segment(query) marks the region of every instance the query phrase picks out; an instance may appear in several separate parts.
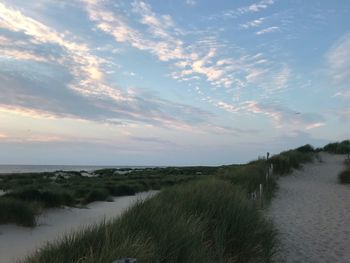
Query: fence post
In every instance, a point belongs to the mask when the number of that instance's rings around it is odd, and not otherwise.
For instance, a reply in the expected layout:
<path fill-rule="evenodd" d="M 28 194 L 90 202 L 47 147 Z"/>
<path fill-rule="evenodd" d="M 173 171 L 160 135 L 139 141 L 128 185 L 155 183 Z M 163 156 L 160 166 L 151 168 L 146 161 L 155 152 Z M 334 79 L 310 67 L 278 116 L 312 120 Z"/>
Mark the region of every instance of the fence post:
<path fill-rule="evenodd" d="M 261 183 L 259 186 L 259 193 L 261 205 L 261 209 L 263 206 L 263 186 Z"/>

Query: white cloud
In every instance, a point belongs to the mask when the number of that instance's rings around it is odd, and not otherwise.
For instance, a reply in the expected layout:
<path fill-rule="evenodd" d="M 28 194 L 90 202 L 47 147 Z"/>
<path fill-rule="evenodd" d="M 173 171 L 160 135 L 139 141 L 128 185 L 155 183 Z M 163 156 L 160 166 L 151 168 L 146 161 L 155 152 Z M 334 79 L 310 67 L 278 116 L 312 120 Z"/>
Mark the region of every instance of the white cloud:
<path fill-rule="evenodd" d="M 237 10 L 238 12 L 238 13 L 242 14 L 249 13 L 253 13 L 258 12 L 269 7 L 270 5 L 274 4 L 274 0 L 262 0 L 262 1 L 252 4 L 248 6 L 242 7 Z"/>
<path fill-rule="evenodd" d="M 319 122 L 311 124 L 306 127 L 307 130 L 318 128 L 319 128 L 325 125 L 326 124 L 322 122 Z"/>
<path fill-rule="evenodd" d="M 247 29 L 251 28 L 258 27 L 264 22 L 265 18 L 263 17 L 261 17 L 261 18 L 253 20 L 243 24 L 241 24 L 241 27 Z"/>
<path fill-rule="evenodd" d="M 280 28 L 276 26 L 271 26 L 273 27 L 269 27 L 261 30 L 257 32 L 256 31 L 256 35 L 262 35 L 268 33 L 279 31 Z"/>
<path fill-rule="evenodd" d="M 121 93 L 116 89 L 109 86 L 104 80 L 104 75 L 101 66 L 105 61 L 99 57 L 94 56 L 88 46 L 84 43 L 79 43 L 69 40 L 67 35 L 59 32 L 34 19 L 24 15 L 19 11 L 9 7 L 2 3 L 0 3 L 0 27 L 5 28 L 11 31 L 22 32 L 31 38 L 29 43 L 38 45 L 39 44 L 52 43 L 61 47 L 66 53 L 64 58 L 57 58 L 56 62 L 69 67 L 74 79 L 69 85 L 71 89 L 85 96 L 105 96 L 117 101 L 128 99 L 123 97 Z M 11 49 L 6 52 L 8 53 L 12 53 L 13 57 L 19 59 L 29 59 L 39 61 L 43 60 L 38 56 L 36 57 L 28 51 L 11 51 Z"/>

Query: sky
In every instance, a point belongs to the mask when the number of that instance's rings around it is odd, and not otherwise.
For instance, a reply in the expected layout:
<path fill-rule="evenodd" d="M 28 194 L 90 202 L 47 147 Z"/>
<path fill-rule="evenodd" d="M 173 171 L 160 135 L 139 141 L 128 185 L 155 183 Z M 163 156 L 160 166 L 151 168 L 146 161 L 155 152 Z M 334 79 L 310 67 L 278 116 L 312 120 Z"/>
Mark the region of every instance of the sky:
<path fill-rule="evenodd" d="M 247 162 L 269 153 L 275 153 L 308 143 L 317 146 L 350 138 L 350 2 L 346 0 L 255 0 L 251 1 L 171 0 L 61 0 L 0 0 L 0 164 L 151 165 L 215 165 Z"/>

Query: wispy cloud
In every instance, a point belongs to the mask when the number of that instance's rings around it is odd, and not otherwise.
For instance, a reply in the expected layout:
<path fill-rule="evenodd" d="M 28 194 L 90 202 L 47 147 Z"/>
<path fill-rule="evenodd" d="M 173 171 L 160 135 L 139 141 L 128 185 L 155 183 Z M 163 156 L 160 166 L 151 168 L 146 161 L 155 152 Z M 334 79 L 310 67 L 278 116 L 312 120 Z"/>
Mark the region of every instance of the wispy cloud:
<path fill-rule="evenodd" d="M 276 26 L 272 26 L 261 30 L 257 32 L 256 31 L 256 35 L 262 35 L 268 33 L 275 32 L 280 30 L 280 28 Z"/>
<path fill-rule="evenodd" d="M 331 77 L 339 84 L 340 83 L 348 82 L 350 78 L 350 34 L 346 34 L 346 35 L 339 39 L 330 49 L 327 54 L 328 64 L 329 62 L 330 73 Z"/>
<path fill-rule="evenodd" d="M 25 67 L 26 60 L 45 64 L 45 70 L 34 73 L 36 77 L 31 73 L 26 76 L 21 72 L 21 68 L 14 65 L 10 68 L 1 68 L 0 73 L 0 89 L 3 95 L 0 99 L 0 105 L 2 110 L 12 111 L 21 114 L 33 116 L 59 118 L 63 117 L 89 119 L 95 121 L 103 121 L 117 123 L 133 121 L 181 128 L 203 122 L 209 118 L 210 114 L 195 107 L 173 102 L 144 92 L 138 89 L 130 89 L 125 90 L 117 86 L 112 86 L 107 82 L 103 69 L 104 59 L 93 54 L 91 49 L 86 43 L 73 41 L 68 33 L 61 33 L 36 20 L 26 16 L 19 11 L 0 3 L 0 27 L 10 31 L 25 34 L 28 39 L 24 42 L 29 49 L 25 51 L 22 46 L 18 47 L 10 45 L 10 41 L 2 41 L 3 49 L 0 54 L 14 61 L 22 61 L 21 67 Z M 133 30 L 116 18 L 108 11 L 97 9 L 100 7 L 92 0 L 87 2 L 91 18 L 98 21 L 98 27 L 112 34 L 119 41 L 126 41 L 141 49 L 149 49 L 160 57 L 161 61 L 182 57 L 182 51 L 173 50 L 173 46 L 164 47 L 161 41 L 157 47 L 152 41 L 143 41 L 138 32 Z M 172 20 L 164 15 L 160 21 L 154 16 L 146 5 L 141 4 L 137 7 L 139 12 L 143 12 L 143 22 L 149 24 L 153 35 L 169 40 L 165 44 L 174 40 L 164 29 L 172 26 Z M 32 47 L 49 44 L 60 48 L 61 52 L 56 56 L 49 57 L 50 61 L 63 67 L 63 75 L 59 82 L 53 80 L 51 75 L 45 75 L 45 71 L 58 69 L 52 64 L 46 65 L 47 60 L 43 57 L 31 52 Z M 25 72 L 31 69 L 26 67 Z M 181 45 L 179 42 L 174 45 Z"/>
<path fill-rule="evenodd" d="M 140 17 L 139 22 L 147 26 L 150 36 L 146 37 L 144 34 L 128 25 L 121 17 L 114 14 L 106 9 L 101 2 L 89 0 L 87 2 L 87 10 L 91 20 L 95 22 L 98 28 L 104 32 L 113 36 L 117 42 L 124 42 L 129 44 L 133 47 L 144 51 L 148 51 L 162 61 L 171 61 L 175 68 L 181 68 L 172 74 L 176 79 L 186 79 L 194 77 L 194 75 L 204 76 L 211 83 L 215 85 L 228 86 L 234 81 L 227 73 L 227 66 L 217 60 L 217 46 L 214 46 L 213 39 L 209 39 L 201 40 L 203 46 L 204 40 L 208 45 L 208 49 L 204 52 L 200 53 L 191 46 L 186 46 L 184 42 L 181 38 L 181 30 L 175 26 L 175 23 L 169 15 L 158 15 L 154 13 L 149 5 L 141 1 L 133 2 L 133 11 Z"/>
<path fill-rule="evenodd" d="M 276 2 L 273 0 L 264 0 L 245 6 L 232 10 L 227 10 L 223 12 L 222 16 L 228 18 L 234 18 L 251 13 L 256 13 L 268 8 L 270 6 L 274 4 Z"/>
<path fill-rule="evenodd" d="M 216 103 L 218 107 L 227 111 L 231 113 L 238 114 L 252 114 L 257 115 L 261 114 L 266 116 L 273 120 L 277 128 L 288 127 L 293 127 L 293 129 L 299 128 L 300 129 L 312 129 L 321 127 L 325 125 L 325 120 L 323 116 L 319 114 L 315 113 L 302 113 L 277 104 L 268 102 L 248 101 L 243 102 L 234 104 L 221 101 Z"/>
<path fill-rule="evenodd" d="M 249 13 L 253 13 L 258 12 L 269 7 L 269 6 L 274 4 L 274 0 L 262 0 L 262 1 L 252 4 L 248 6 L 242 7 L 237 10 L 238 13 L 242 14 Z"/>
<path fill-rule="evenodd" d="M 321 122 L 317 122 L 319 123 L 314 123 L 307 126 L 306 129 L 308 130 L 317 128 L 321 127 L 325 125 L 325 123 Z"/>
<path fill-rule="evenodd" d="M 347 91 L 340 91 L 335 94 L 334 93 L 334 97 L 338 97 L 344 99 L 350 99 L 350 90 L 345 90 Z"/>
<path fill-rule="evenodd" d="M 261 26 L 262 23 L 264 22 L 265 18 L 263 17 L 256 19 L 243 24 L 241 24 L 241 27 L 246 29 L 253 28 Z"/>

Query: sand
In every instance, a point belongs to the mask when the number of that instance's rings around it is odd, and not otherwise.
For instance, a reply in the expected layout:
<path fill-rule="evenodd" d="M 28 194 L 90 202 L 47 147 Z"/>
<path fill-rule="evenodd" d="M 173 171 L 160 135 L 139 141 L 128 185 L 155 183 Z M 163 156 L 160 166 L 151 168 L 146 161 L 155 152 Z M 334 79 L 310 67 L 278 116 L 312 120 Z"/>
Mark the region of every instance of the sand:
<path fill-rule="evenodd" d="M 58 209 L 52 209 L 38 218 L 39 226 L 33 228 L 29 228 L 12 225 L 0 225 L 0 263 L 11 263 L 18 259 L 22 258 L 31 252 L 39 248 L 48 241 L 52 241 L 62 236 L 63 235 L 87 225 L 95 223 L 106 219 L 110 219 L 119 215 L 138 200 L 145 199 L 154 195 L 158 191 L 152 191 L 148 192 L 144 192 L 133 196 L 118 197 L 114 199 L 114 202 L 95 202 L 88 205 L 87 209 L 72 208 Z"/>
<path fill-rule="evenodd" d="M 337 182 L 337 175 L 344 167 L 342 163 L 346 156 L 324 154 L 322 152 L 321 157 L 323 161 L 305 165 L 303 169 L 299 171 L 295 171 L 292 175 L 280 178 L 279 182 L 280 188 L 268 211 L 268 215 L 273 219 L 280 233 L 279 238 L 281 242 L 280 250 L 276 257 L 275 262 L 279 263 L 286 262 L 295 262 L 320 263 L 324 262 L 341 263 L 350 262 L 350 186 L 346 185 L 342 185 Z"/>

